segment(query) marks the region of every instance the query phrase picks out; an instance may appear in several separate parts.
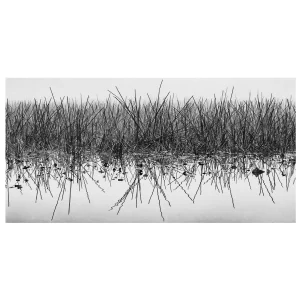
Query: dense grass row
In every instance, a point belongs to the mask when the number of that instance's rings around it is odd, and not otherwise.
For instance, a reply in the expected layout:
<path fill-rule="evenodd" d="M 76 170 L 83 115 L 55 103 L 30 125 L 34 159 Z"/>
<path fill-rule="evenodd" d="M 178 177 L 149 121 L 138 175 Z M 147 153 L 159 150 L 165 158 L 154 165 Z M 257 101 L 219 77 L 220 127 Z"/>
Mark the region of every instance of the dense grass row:
<path fill-rule="evenodd" d="M 14 102 L 6 101 L 6 156 L 20 156 L 29 151 L 41 150 L 62 151 L 69 154 L 78 155 L 85 153 L 97 153 L 106 152 L 119 156 L 127 152 L 160 151 L 171 151 L 177 153 L 192 153 L 197 154 L 223 151 L 245 153 L 257 152 L 265 154 L 280 153 L 295 151 L 296 129 L 296 110 L 295 103 L 288 99 L 280 101 L 272 97 L 265 99 L 258 97 L 254 100 L 241 101 L 233 100 L 223 94 L 221 99 L 203 100 L 192 97 L 187 100 L 179 101 L 169 94 L 163 98 L 159 96 L 155 99 L 141 99 L 136 96 L 131 99 L 124 99 L 117 89 L 116 93 L 111 92 L 109 98 L 105 101 L 93 101 L 89 99 L 82 101 L 75 101 L 68 98 L 55 99 L 54 94 L 50 99 Z"/>

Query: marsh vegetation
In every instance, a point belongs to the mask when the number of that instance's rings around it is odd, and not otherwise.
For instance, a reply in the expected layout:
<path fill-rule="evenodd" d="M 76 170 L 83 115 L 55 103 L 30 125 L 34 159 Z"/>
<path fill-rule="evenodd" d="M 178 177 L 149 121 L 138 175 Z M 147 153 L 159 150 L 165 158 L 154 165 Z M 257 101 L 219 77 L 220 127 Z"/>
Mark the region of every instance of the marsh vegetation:
<path fill-rule="evenodd" d="M 172 95 L 168 94 L 162 97 L 159 90 L 157 97 L 153 99 L 148 95 L 147 99 L 142 99 L 136 95 L 131 99 L 124 98 L 116 87 L 116 92 L 110 92 L 107 101 L 101 101 L 88 99 L 74 100 L 67 98 L 56 99 L 53 93 L 51 98 L 42 100 L 11 102 L 7 100 L 6 107 L 6 180 L 8 209 L 14 201 L 10 194 L 22 193 L 26 188 L 34 193 L 34 203 L 43 200 L 43 194 L 50 195 L 55 201 L 48 220 L 55 220 L 56 212 L 63 199 L 68 203 L 66 215 L 72 212 L 72 195 L 74 188 L 84 192 L 87 203 L 91 203 L 90 184 L 97 188 L 97 194 L 105 193 L 106 189 L 101 185 L 105 182 L 111 186 L 122 185 L 122 195 L 112 201 L 109 211 L 118 215 L 131 197 L 134 201 L 136 208 L 143 203 L 156 202 L 160 218 L 165 221 L 164 206 L 172 207 L 172 196 L 167 196 L 167 191 L 174 193 L 181 192 L 187 200 L 193 203 L 200 197 L 204 188 L 208 186 L 229 199 L 231 208 L 236 208 L 236 199 L 231 187 L 242 181 L 246 183 L 249 189 L 253 189 L 253 179 L 259 187 L 258 195 L 266 196 L 272 204 L 276 204 L 275 187 L 279 186 L 287 191 L 295 186 L 295 168 L 296 110 L 295 103 L 291 99 L 279 100 L 272 97 L 266 99 L 258 96 L 254 99 L 242 100 L 232 100 L 232 94 L 222 93 L 221 99 L 196 99 L 192 97 L 179 101 Z"/>

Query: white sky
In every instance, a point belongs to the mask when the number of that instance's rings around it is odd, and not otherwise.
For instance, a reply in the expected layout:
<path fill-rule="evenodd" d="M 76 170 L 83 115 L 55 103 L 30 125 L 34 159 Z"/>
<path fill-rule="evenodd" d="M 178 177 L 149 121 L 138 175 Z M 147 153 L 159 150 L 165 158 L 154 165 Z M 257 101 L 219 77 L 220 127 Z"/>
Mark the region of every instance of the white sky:
<path fill-rule="evenodd" d="M 200 77 L 262 77 L 296 77 L 296 72 L 2 72 L 6 76 L 11 77 L 69 77 L 107 77 L 130 76 L 134 77 L 149 76 L 156 76 L 160 77 L 165 76 L 174 77 L 172 76 L 181 77 L 191 76 Z"/>
<path fill-rule="evenodd" d="M 134 90 L 137 89 L 137 95 L 143 98 L 147 97 L 147 93 L 152 96 L 157 96 L 159 86 L 162 78 L 148 79 L 139 78 L 137 79 L 91 79 L 87 78 L 83 79 L 75 78 L 77 79 L 49 79 L 45 78 L 35 79 L 28 78 L 24 79 L 16 79 L 12 78 L 6 80 L 6 97 L 10 100 L 29 100 L 34 99 L 49 98 L 51 95 L 49 87 L 51 87 L 56 97 L 68 96 L 72 98 L 80 99 L 80 93 L 85 98 L 89 95 L 91 99 L 99 98 L 100 99 L 106 99 L 109 94 L 108 90 L 116 92 L 115 86 L 117 86 L 123 96 L 129 98 L 134 96 Z M 161 91 L 162 97 L 169 92 L 174 93 L 179 99 L 188 98 L 192 96 L 197 97 L 212 98 L 215 94 L 218 99 L 221 95 L 223 90 L 228 89 L 227 95 L 231 93 L 232 87 L 234 87 L 234 91 L 233 98 L 244 99 L 248 99 L 250 91 L 253 98 L 258 93 L 268 98 L 271 94 L 277 98 L 295 98 L 295 79 L 278 79 L 280 78 L 272 79 L 192 79 L 186 78 L 184 79 L 164 79 Z"/>

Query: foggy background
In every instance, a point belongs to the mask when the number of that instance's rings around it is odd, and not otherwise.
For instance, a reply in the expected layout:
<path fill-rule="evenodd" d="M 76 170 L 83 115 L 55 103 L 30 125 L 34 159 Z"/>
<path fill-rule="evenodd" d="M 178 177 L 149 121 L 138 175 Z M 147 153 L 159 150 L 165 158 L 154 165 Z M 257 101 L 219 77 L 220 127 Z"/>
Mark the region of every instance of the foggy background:
<path fill-rule="evenodd" d="M 296 72 L 2 72 L 5 76 L 10 77 L 69 77 L 115 77 L 122 76 L 129 77 L 127 76 L 138 77 L 146 76 L 163 77 L 201 77 L 296 77 Z"/>
<path fill-rule="evenodd" d="M 103 78 L 99 79 L 91 78 L 73 78 L 53 79 L 43 78 L 35 79 L 31 78 L 21 79 L 11 78 L 6 80 L 6 97 L 10 100 L 31 100 L 35 98 L 38 100 L 45 97 L 48 99 L 52 96 L 49 87 L 51 87 L 55 97 L 59 98 L 65 96 L 72 98 L 80 99 L 81 94 L 84 100 L 89 96 L 93 99 L 105 100 L 109 95 L 108 89 L 114 93 L 116 93 L 116 85 L 124 97 L 134 97 L 134 91 L 136 88 L 137 96 L 142 96 L 142 99 L 147 98 L 147 92 L 152 98 L 157 96 L 159 87 L 162 79 L 161 97 L 165 96 L 168 92 L 177 96 L 179 100 L 193 96 L 197 99 L 201 97 L 208 98 L 213 98 L 215 94 L 218 100 L 221 96 L 223 91 L 227 90 L 227 94 L 230 98 L 232 88 L 234 87 L 233 99 L 243 100 L 248 99 L 251 91 L 251 100 L 258 94 L 269 98 L 271 94 L 277 98 L 291 98 L 295 100 L 295 79 L 285 78 L 287 79 L 273 78 L 269 79 L 265 78 L 251 79 L 219 79 L 215 78 L 201 79 L 179 78 L 173 79 L 155 78 L 147 79 L 141 78 L 131 79 Z"/>

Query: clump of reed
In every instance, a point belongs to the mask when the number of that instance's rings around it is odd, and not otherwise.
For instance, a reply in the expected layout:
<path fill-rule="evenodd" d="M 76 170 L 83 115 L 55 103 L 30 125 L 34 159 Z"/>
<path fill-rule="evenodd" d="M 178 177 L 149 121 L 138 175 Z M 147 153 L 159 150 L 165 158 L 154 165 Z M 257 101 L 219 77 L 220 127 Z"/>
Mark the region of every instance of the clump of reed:
<path fill-rule="evenodd" d="M 159 95 L 153 100 L 149 95 L 147 99 L 135 96 L 130 99 L 124 98 L 116 87 L 116 92 L 110 92 L 108 99 L 101 101 L 88 99 L 78 101 L 63 97 L 58 100 L 54 95 L 49 99 L 44 98 L 40 100 L 12 102 L 6 101 L 6 157 L 20 157 L 31 151 L 50 151 L 59 152 L 71 155 L 74 160 L 84 155 L 105 154 L 109 157 L 122 157 L 123 153 L 166 151 L 173 153 L 192 153 L 197 155 L 205 153 L 211 154 L 220 151 L 235 153 L 261 153 L 267 155 L 278 153 L 283 154 L 288 152 L 295 151 L 296 129 L 296 107 L 294 102 L 288 99 L 278 100 L 273 97 L 265 98 L 258 96 L 252 100 L 234 100 L 223 93 L 221 99 L 197 99 L 193 97 L 180 101 L 168 93 L 164 98 Z"/>

